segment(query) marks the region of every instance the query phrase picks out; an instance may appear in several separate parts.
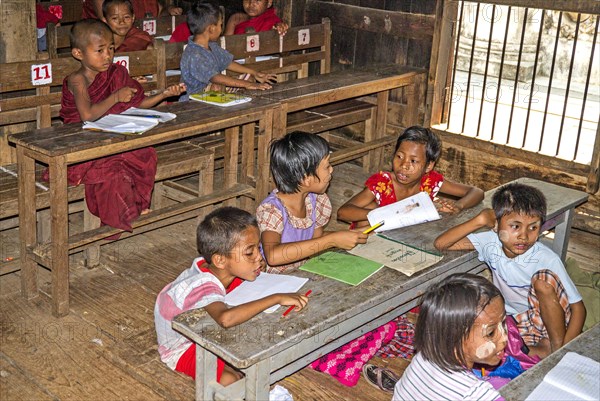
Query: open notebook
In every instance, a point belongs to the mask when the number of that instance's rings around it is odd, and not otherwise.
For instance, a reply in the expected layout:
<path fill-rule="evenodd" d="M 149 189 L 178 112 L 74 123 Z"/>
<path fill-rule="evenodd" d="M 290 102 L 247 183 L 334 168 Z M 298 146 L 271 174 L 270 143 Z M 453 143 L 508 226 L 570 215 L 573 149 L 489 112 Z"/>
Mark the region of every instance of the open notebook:
<path fill-rule="evenodd" d="M 377 208 L 370 211 L 367 216 L 369 222 L 372 227 L 379 222 L 384 221 L 384 225 L 375 230 L 377 233 L 398 228 L 419 224 L 440 219 L 440 217 L 432 201 L 426 192 L 421 192 L 417 194 L 389 205 Z"/>
<path fill-rule="evenodd" d="M 262 273 L 253 281 L 245 281 L 234 290 L 229 293 L 225 296 L 225 304 L 232 306 L 236 306 L 266 297 L 267 296 L 278 293 L 292 293 L 297 292 L 309 279 L 286 275 Z M 280 305 L 276 305 L 264 311 L 266 313 L 271 313 L 276 311 Z"/>
<path fill-rule="evenodd" d="M 573 352 L 567 352 L 557 365 L 548 372 L 542 381 L 529 396 L 526 401 L 542 400 L 567 401 L 590 400 L 600 400 L 600 363 L 589 358 Z"/>
<path fill-rule="evenodd" d="M 83 129 L 95 131 L 100 131 L 127 134 L 140 134 L 156 126 L 161 122 L 165 122 L 176 118 L 176 114 L 147 109 L 131 108 L 120 114 L 109 114 L 93 122 L 87 121 L 83 123 Z"/>

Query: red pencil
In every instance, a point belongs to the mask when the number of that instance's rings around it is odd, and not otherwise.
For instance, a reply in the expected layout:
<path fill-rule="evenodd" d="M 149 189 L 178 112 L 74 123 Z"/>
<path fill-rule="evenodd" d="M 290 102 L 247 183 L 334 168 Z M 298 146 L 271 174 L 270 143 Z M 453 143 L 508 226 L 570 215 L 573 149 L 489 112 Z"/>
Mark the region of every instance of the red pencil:
<path fill-rule="evenodd" d="M 282 317 L 284 317 L 288 315 L 296 306 L 295 305 L 291 305 L 283 314 Z M 312 290 L 308 290 L 305 294 L 306 298 L 307 297 L 312 293 Z"/>

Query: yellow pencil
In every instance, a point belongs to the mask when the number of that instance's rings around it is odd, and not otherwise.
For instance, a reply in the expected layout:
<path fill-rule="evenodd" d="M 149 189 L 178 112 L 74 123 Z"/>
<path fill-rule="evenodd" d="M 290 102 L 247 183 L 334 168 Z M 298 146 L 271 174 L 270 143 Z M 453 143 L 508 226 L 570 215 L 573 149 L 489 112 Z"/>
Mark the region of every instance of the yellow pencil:
<path fill-rule="evenodd" d="M 386 223 L 383 221 L 381 221 L 379 222 L 365 230 L 364 232 L 363 230 L 363 234 L 368 234 L 375 230 L 376 229 L 380 227 Z"/>

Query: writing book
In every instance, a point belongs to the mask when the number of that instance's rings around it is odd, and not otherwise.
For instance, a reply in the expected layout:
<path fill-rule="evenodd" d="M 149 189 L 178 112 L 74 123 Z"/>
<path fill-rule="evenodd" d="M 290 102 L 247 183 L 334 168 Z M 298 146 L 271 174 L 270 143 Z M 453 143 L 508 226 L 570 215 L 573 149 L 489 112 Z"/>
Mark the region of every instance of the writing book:
<path fill-rule="evenodd" d="M 317 256 L 311 258 L 299 269 L 317 274 L 330 278 L 355 286 L 361 283 L 382 268 L 383 264 L 345 253 L 335 252 L 326 252 Z"/>
<path fill-rule="evenodd" d="M 299 291 L 309 278 L 302 278 L 286 275 L 262 273 L 253 281 L 245 281 L 232 291 L 225 296 L 225 303 L 231 306 L 236 306 L 260 299 L 273 294 L 280 293 L 294 293 Z M 263 312 L 267 313 L 271 313 L 276 311 L 280 305 L 275 305 Z"/>
<path fill-rule="evenodd" d="M 210 104 L 222 107 L 227 107 L 244 103 L 250 102 L 253 98 L 247 96 L 243 96 L 239 94 L 235 93 L 231 93 L 212 91 L 208 91 L 203 93 L 192 94 L 188 97 L 192 100 Z"/>
<path fill-rule="evenodd" d="M 388 238 L 380 234 L 369 236 L 366 244 L 360 244 L 348 252 L 354 255 L 377 262 L 404 274 L 410 276 L 440 261 L 443 257 L 442 255 L 426 251 Z"/>
<path fill-rule="evenodd" d="M 83 125 L 83 129 L 128 134 L 140 134 L 149 130 L 159 124 L 159 118 L 148 118 L 139 116 L 118 114 L 109 114 L 93 122 L 86 121 Z"/>
<path fill-rule="evenodd" d="M 120 113 L 122 115 L 128 115 L 141 117 L 148 118 L 154 118 L 161 122 L 166 122 L 174 119 L 178 116 L 176 114 L 168 112 L 163 112 L 151 109 L 144 109 L 132 107 Z"/>
<path fill-rule="evenodd" d="M 600 398 L 600 364 L 592 359 L 573 352 L 568 352 L 563 357 L 558 364 L 547 373 L 543 380 L 534 390 L 525 401 L 545 400 L 566 401 L 591 400 L 599 400 Z"/>
<path fill-rule="evenodd" d="M 440 219 L 440 216 L 428 194 L 425 191 L 396 202 L 392 204 L 374 209 L 369 212 L 367 216 L 370 225 L 374 225 L 383 220 L 385 224 L 374 231 L 377 233 L 394 229 L 423 223 Z"/>

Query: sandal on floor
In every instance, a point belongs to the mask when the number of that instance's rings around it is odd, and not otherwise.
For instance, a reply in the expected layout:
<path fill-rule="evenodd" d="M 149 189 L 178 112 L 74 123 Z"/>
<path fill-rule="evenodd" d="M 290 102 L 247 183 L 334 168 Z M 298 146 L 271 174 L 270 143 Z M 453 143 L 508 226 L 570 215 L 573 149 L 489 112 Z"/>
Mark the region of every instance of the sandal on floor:
<path fill-rule="evenodd" d="M 378 367 L 374 365 L 370 364 L 365 364 L 362 369 L 363 375 L 369 384 L 373 386 L 378 388 L 383 391 L 392 393 L 394 389 L 396 383 L 399 379 L 393 372 L 388 369 Z"/>

